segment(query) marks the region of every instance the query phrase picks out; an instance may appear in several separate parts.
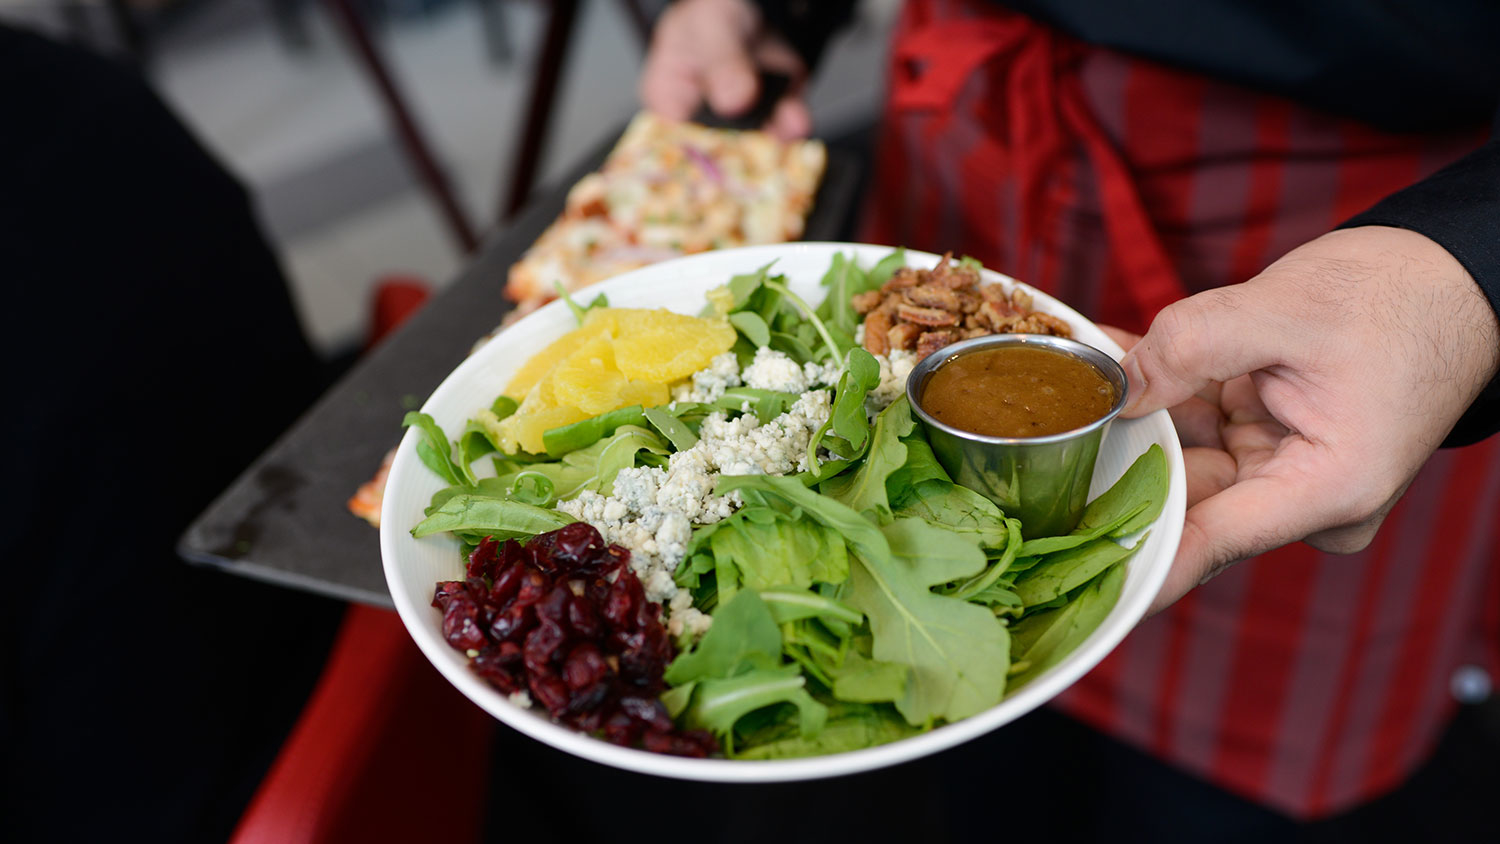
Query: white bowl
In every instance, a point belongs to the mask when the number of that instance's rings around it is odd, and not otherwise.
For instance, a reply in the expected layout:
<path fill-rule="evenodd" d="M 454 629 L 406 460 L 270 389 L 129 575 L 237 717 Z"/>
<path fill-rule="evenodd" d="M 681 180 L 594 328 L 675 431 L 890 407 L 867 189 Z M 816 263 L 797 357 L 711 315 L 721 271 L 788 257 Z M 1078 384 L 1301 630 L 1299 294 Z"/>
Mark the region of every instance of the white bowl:
<path fill-rule="evenodd" d="M 430 605 L 436 582 L 463 578 L 463 564 L 455 539 L 439 536 L 415 540 L 408 531 L 420 521 L 432 495 L 446 485 L 419 461 L 415 451 L 419 435 L 415 428 L 404 436 L 390 471 L 381 516 L 381 548 L 388 585 L 399 614 L 424 654 L 463 694 L 507 725 L 561 750 L 622 769 L 685 779 L 728 782 L 788 781 L 842 775 L 885 767 L 937 752 L 992 731 L 1052 699 L 1100 662 L 1141 619 L 1166 578 L 1180 539 L 1185 513 L 1185 480 L 1181 447 L 1165 411 L 1137 420 L 1117 420 L 1110 429 L 1098 457 L 1090 498 L 1107 488 L 1154 442 L 1165 450 L 1171 475 L 1167 504 L 1139 551 L 1130 559 L 1120 600 L 1098 629 L 1068 657 L 989 710 L 923 734 L 878 747 L 803 759 L 761 761 L 681 758 L 617 746 L 550 721 L 543 711 L 519 708 L 469 669 L 466 655 L 448 646 L 441 633 L 441 613 Z M 823 298 L 819 283 L 837 251 L 850 255 L 867 268 L 891 252 L 891 247 L 835 243 L 799 243 L 739 248 L 684 257 L 633 271 L 588 288 L 580 297 L 586 301 L 598 293 L 607 294 L 611 306 L 662 307 L 694 315 L 702 309 L 706 291 L 774 260 L 773 272 L 786 275 L 790 288 L 815 304 Z M 479 349 L 447 377 L 422 407 L 452 436 L 461 430 L 466 420 L 491 403 L 529 356 L 577 324 L 564 302 L 553 302 L 509 327 Z M 1119 357 L 1124 352 L 1092 323 L 1048 295 L 1032 290 L 1037 309 L 1062 317 L 1074 327 L 1076 338 Z M 938 256 L 908 250 L 909 265 L 933 267 Z M 986 280 L 1015 281 L 987 270 Z"/>

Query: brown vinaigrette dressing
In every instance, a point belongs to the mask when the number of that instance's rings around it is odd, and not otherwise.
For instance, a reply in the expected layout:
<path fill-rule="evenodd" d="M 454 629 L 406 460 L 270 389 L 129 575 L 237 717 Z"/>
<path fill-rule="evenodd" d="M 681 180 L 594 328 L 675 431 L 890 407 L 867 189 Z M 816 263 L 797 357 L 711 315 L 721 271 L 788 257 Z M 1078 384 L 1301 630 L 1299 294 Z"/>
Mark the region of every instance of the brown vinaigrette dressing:
<path fill-rule="evenodd" d="M 949 426 L 980 435 L 1013 438 L 1046 436 L 1081 428 L 1107 415 L 1116 399 L 1114 386 L 1091 364 L 1064 353 L 1037 346 L 1013 346 L 963 354 L 938 366 L 923 386 L 920 404 L 928 414 Z"/>

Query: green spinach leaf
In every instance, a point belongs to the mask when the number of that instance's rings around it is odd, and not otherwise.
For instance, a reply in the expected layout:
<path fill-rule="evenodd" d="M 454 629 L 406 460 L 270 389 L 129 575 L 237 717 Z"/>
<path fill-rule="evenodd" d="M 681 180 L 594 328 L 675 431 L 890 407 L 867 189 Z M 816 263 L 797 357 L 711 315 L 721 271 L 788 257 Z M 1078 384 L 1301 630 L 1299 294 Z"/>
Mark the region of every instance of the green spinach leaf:
<path fill-rule="evenodd" d="M 570 515 L 520 502 L 461 493 L 450 498 L 433 513 L 412 529 L 412 535 L 418 538 L 445 531 L 468 531 L 479 532 L 499 538 L 522 538 L 557 529 L 575 521 Z"/>
<path fill-rule="evenodd" d="M 1112 537 L 1119 538 L 1141 530 L 1156 520 L 1164 507 L 1168 489 L 1169 470 L 1164 452 L 1158 444 L 1153 443 L 1109 489 L 1087 505 L 1077 530 L 1083 532 L 1095 527 L 1116 522 L 1123 514 L 1136 510 L 1135 515 L 1120 523 L 1107 534 Z M 1149 502 L 1145 508 L 1137 510 L 1141 501 Z"/>
<path fill-rule="evenodd" d="M 1015 580 L 1014 589 L 1027 607 L 1048 602 L 1086 583 L 1110 567 L 1125 560 L 1133 554 L 1135 549 L 1124 547 L 1108 539 L 1101 539 L 1087 545 L 1046 556 L 1041 563 L 1022 574 Z"/>

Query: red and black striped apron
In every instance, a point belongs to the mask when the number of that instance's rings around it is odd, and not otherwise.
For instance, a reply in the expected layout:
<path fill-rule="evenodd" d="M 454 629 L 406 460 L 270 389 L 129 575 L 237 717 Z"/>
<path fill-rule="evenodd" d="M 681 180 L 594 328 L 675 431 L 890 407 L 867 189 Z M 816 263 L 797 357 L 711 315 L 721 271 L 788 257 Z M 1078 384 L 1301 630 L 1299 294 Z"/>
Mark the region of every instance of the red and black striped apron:
<path fill-rule="evenodd" d="M 912 0 L 904 10 L 893 47 L 889 97 L 865 239 L 970 255 L 1052 293 L 1094 319 L 1142 333 L 1161 306 L 1190 293 L 1248 279 L 1281 255 L 1477 146 L 1482 136 L 1391 135 L 1266 95 L 1081 43 L 1017 14 L 978 0 Z M 1496 670 L 1500 632 L 1497 515 L 1500 511 L 1500 438 L 1438 454 L 1426 465 L 1366 552 L 1332 556 L 1299 544 L 1244 562 L 1139 627 L 1108 660 L 1057 701 L 1066 712 L 1230 790 L 1298 817 L 1318 817 L 1348 808 L 1395 786 L 1428 755 L 1454 710 L 1449 679 L 1464 664 Z"/>

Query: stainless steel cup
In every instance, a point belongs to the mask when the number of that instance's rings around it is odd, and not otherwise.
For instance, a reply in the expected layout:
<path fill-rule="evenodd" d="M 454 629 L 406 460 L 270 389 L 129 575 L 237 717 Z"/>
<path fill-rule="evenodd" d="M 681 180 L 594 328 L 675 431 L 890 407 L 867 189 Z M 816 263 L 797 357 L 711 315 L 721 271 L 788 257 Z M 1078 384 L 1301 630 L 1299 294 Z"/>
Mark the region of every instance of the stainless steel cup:
<path fill-rule="evenodd" d="M 1046 335 L 1002 334 L 961 341 L 928 356 L 913 369 L 907 383 L 907 394 L 915 417 L 926 427 L 930 443 L 938 459 L 956 483 L 987 496 L 1009 516 L 1020 519 L 1024 538 L 1067 534 L 1077 525 L 1085 506 L 1098 450 L 1109 424 L 1125 406 L 1127 383 L 1123 370 L 1113 358 L 1098 349 L 1076 341 Z M 958 357 L 997 347 L 1040 346 L 1072 356 L 1090 365 L 1113 385 L 1117 399 L 1103 417 L 1081 428 L 1047 436 L 1016 438 L 988 436 L 963 431 L 936 420 L 923 409 L 922 398 L 928 381 L 936 370 Z"/>

